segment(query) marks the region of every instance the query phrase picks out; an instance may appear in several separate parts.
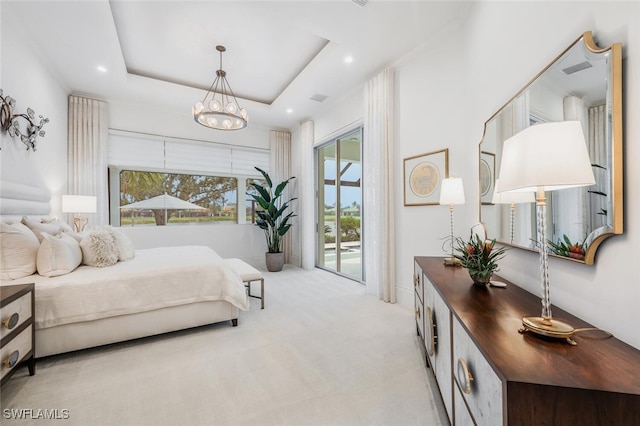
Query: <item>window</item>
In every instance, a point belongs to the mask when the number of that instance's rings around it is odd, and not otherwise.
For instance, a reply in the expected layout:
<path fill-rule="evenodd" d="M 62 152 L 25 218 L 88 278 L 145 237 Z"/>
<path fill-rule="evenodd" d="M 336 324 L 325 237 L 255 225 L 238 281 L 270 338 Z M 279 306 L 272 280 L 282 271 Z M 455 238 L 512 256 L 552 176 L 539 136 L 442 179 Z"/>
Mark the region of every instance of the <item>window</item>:
<path fill-rule="evenodd" d="M 361 127 L 338 138 L 316 147 L 317 205 L 318 228 L 316 241 L 317 245 L 317 266 L 330 270 L 359 281 L 363 280 L 362 226 L 361 221 L 362 189 L 361 185 L 362 171 L 362 157 L 361 153 L 362 129 Z"/>
<path fill-rule="evenodd" d="M 246 180 L 246 195 L 247 193 L 246 201 L 246 218 L 247 222 L 255 223 L 257 217 L 256 210 L 260 207 L 257 203 L 249 194 L 258 194 L 257 190 L 250 183 L 256 183 L 262 186 L 266 186 L 266 180 L 262 179 L 254 178 L 250 178 Z"/>
<path fill-rule="evenodd" d="M 120 222 L 121 226 L 182 224 L 206 222 L 210 223 L 219 222 L 237 222 L 237 178 L 228 177 L 125 170 L 120 172 Z"/>
<path fill-rule="evenodd" d="M 255 166 L 268 171 L 269 151 L 205 142 L 135 135 L 123 132 L 110 133 L 108 154 L 110 195 L 110 212 L 111 224 L 116 226 L 159 225 L 234 223 L 252 222 L 252 207 L 251 198 L 245 195 L 253 179 L 260 181 L 256 176 Z M 243 200 L 247 208 L 241 208 Z"/>

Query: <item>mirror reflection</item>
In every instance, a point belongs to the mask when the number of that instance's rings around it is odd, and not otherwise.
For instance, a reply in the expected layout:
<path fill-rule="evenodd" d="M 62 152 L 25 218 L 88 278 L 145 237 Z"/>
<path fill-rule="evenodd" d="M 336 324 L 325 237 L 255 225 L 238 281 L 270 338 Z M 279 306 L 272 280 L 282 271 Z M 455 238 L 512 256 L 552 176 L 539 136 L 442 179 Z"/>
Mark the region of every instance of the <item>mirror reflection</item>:
<path fill-rule="evenodd" d="M 509 197 L 507 193 L 497 194 L 495 190 L 500 164 L 503 142 L 525 128 L 537 123 L 576 120 L 581 121 L 597 185 L 588 187 L 547 192 L 547 222 L 549 251 L 557 256 L 590 264 L 594 263 L 596 247 L 608 236 L 622 233 L 622 156 L 621 47 L 619 43 L 605 49 L 598 49 L 590 32 L 586 32 L 485 123 L 485 131 L 480 147 L 480 220 L 486 225 L 488 238 L 496 238 L 500 243 L 537 251 L 535 216 L 535 200 Z M 544 163 L 545 158 L 533 158 L 529 160 Z"/>

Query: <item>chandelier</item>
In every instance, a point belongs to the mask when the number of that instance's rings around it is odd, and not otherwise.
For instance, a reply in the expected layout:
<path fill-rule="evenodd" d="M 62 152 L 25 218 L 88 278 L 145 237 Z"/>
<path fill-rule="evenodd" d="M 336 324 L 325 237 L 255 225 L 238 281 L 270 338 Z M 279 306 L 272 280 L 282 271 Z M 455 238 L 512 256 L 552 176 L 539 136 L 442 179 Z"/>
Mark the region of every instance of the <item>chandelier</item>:
<path fill-rule="evenodd" d="M 241 129 L 247 126 L 248 118 L 246 110 L 240 107 L 234 94 L 226 78 L 226 73 L 222 68 L 222 54 L 227 49 L 223 46 L 219 45 L 215 47 L 220 54 L 220 68 L 216 72 L 216 77 L 206 94 L 203 100 L 196 103 L 193 108 L 193 112 L 194 120 L 200 124 L 207 127 L 220 130 L 236 130 Z M 211 98 L 207 105 L 207 99 L 211 93 Z"/>

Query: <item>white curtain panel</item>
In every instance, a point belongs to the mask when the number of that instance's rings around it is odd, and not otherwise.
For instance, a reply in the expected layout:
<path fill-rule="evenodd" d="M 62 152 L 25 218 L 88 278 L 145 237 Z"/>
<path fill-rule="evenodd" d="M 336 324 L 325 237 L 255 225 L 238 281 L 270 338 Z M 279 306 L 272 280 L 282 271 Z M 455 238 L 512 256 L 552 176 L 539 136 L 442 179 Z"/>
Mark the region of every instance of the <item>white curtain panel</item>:
<path fill-rule="evenodd" d="M 530 122 L 531 109 L 528 91 L 512 101 L 504 110 L 500 115 L 498 119 L 498 130 L 501 140 L 504 141 L 529 126 Z M 526 224 L 535 223 L 535 204 L 532 203 L 529 209 L 524 205 L 517 207 L 514 213 L 514 223 L 520 224 Z M 532 237 L 535 238 L 535 229 L 525 226 L 515 226 L 514 237 L 517 241 L 529 241 Z M 510 225 L 511 223 L 509 206 L 505 204 L 500 207 L 502 218 L 500 235 L 510 235 Z M 496 149 L 496 156 L 497 164 L 500 164 L 502 153 L 502 143 Z"/>
<path fill-rule="evenodd" d="M 306 121 L 300 125 L 300 155 L 301 173 L 297 180 L 299 220 L 300 227 L 301 267 L 307 270 L 312 270 L 315 265 L 315 198 L 314 155 L 313 151 L 314 137 L 314 121 Z"/>
<path fill-rule="evenodd" d="M 595 106 L 588 109 L 589 135 L 588 145 L 591 162 L 605 168 L 593 167 L 594 175 L 596 182 L 596 186 L 590 189 L 607 194 L 606 197 L 594 194 L 590 197 L 591 201 L 591 230 L 593 231 L 600 227 L 607 226 L 612 227 L 612 221 L 611 212 L 607 215 L 601 214 L 597 214 L 607 209 L 610 203 L 612 191 L 611 176 L 609 168 L 610 167 L 608 151 L 611 145 L 607 140 L 607 123 L 608 125 L 606 106 L 604 105 Z"/>
<path fill-rule="evenodd" d="M 582 242 L 590 231 L 589 219 L 587 213 L 589 209 L 589 199 L 586 186 L 580 188 L 574 188 L 551 192 L 551 195 L 554 227 L 549 229 L 557 230 L 552 236 L 552 241 L 557 242 L 562 239 L 566 234 L 572 242 Z M 583 99 L 575 96 L 568 96 L 563 98 L 563 119 L 566 121 L 579 121 L 582 125 L 584 134 L 588 135 L 587 117 Z M 568 216 L 565 212 L 575 212 Z"/>
<path fill-rule="evenodd" d="M 275 131 L 270 131 L 270 167 L 269 174 L 275 186 L 276 185 L 291 177 L 291 135 L 289 132 Z M 284 255 L 284 263 L 290 263 L 291 255 L 291 237 L 292 233 L 291 230 L 282 238 L 282 248 Z M 290 200 L 292 192 L 292 186 L 295 180 L 290 182 L 283 192 L 281 200 Z M 297 207 L 296 202 L 290 203 L 290 209 L 285 212 L 285 215 L 292 211 L 297 212 Z"/>
<path fill-rule="evenodd" d="M 386 69 L 365 84 L 365 110 L 363 149 L 364 154 L 363 187 L 364 252 L 366 293 L 376 295 L 385 302 L 396 303 L 395 280 L 394 202 L 392 183 L 394 175 L 393 162 L 393 123 L 394 73 L 393 69 Z"/>
<path fill-rule="evenodd" d="M 97 100 L 74 96 L 69 96 L 68 111 L 68 193 L 74 195 L 89 195 L 97 197 L 97 210 L 90 224 L 95 225 L 108 224 L 108 195 L 107 172 L 108 122 L 108 107 L 106 103 Z"/>

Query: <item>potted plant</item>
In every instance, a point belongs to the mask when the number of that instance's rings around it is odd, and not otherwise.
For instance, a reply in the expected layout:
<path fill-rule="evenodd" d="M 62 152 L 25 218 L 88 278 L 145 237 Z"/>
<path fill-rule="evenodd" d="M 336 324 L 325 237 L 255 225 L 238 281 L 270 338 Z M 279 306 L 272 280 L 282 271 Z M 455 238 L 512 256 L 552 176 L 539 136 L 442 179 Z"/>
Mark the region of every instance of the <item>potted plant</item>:
<path fill-rule="evenodd" d="M 297 216 L 292 212 L 286 212 L 289 204 L 297 198 L 292 198 L 286 201 L 282 200 L 283 191 L 294 176 L 277 184 L 275 188 L 268 173 L 257 167 L 255 167 L 263 176 L 266 183 L 265 187 L 256 182 L 249 183 L 257 192 L 258 194 L 248 193 L 258 204 L 261 207 L 256 212 L 259 218 L 255 224 L 265 232 L 268 250 L 265 256 L 267 269 L 271 272 L 281 271 L 284 263 L 284 254 L 281 247 L 282 237 L 288 232 L 292 225 L 288 222 L 291 218 Z"/>
<path fill-rule="evenodd" d="M 498 260 L 503 259 L 506 247 L 494 248 L 496 239 L 490 240 L 482 240 L 478 234 L 472 234 L 468 242 L 460 238 L 456 238 L 456 243 L 454 257 L 461 262 L 461 266 L 467 269 L 474 283 L 478 285 L 485 285 L 489 283 L 494 272 L 498 271 Z"/>

